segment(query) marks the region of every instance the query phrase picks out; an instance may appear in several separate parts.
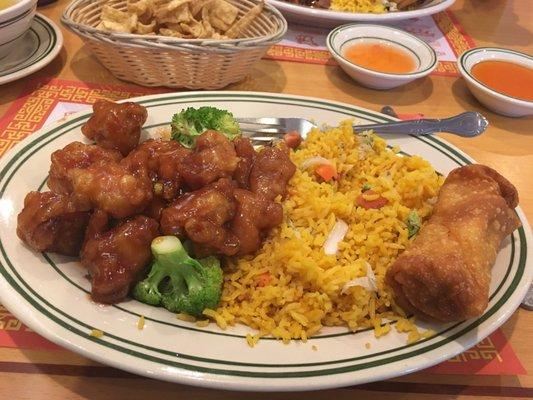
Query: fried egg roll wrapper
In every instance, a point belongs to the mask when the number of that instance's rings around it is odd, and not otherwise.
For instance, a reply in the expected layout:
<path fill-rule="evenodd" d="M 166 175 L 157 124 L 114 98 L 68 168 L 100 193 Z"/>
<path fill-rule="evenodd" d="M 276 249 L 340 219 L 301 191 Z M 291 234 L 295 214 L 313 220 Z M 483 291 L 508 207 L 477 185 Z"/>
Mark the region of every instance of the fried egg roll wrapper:
<path fill-rule="evenodd" d="M 487 166 L 479 165 L 469 165 L 452 170 L 441 188 L 433 214 L 407 249 L 400 255 L 387 272 L 386 282 L 393 289 L 396 303 L 405 310 L 429 321 L 450 322 L 463 320 L 481 315 L 487 307 L 492 268 L 503 239 L 521 225 L 514 209 L 518 204 L 518 195 L 514 186 L 497 172 Z"/>

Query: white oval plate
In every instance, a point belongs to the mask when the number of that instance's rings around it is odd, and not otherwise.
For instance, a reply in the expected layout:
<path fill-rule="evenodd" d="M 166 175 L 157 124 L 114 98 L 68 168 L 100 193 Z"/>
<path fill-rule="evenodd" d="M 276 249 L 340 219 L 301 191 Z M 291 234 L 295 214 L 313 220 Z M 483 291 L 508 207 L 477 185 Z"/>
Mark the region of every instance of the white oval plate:
<path fill-rule="evenodd" d="M 76 260 L 51 254 L 38 254 L 23 246 L 16 236 L 16 217 L 21 208 L 26 192 L 44 187 L 52 152 L 75 140 L 82 140 L 80 127 L 90 116 L 90 112 L 83 112 L 31 135 L 14 148 L 0 163 L 0 301 L 29 327 L 53 342 L 100 362 L 141 375 L 181 383 L 215 388 L 257 391 L 284 390 L 311 390 L 357 384 L 394 377 L 434 365 L 467 349 L 490 334 L 515 311 L 531 281 L 533 264 L 527 257 L 528 244 L 533 240 L 522 210 L 516 210 L 524 226 L 506 239 L 493 269 L 489 307 L 481 318 L 445 325 L 420 325 L 438 331 L 437 336 L 410 345 L 406 345 L 406 337 L 393 330 L 381 339 L 375 339 L 372 331 L 349 332 L 343 328 L 326 328 L 306 343 L 296 342 L 286 345 L 276 340 L 262 339 L 254 349 L 247 346 L 244 336 L 250 329 L 239 325 L 222 332 L 213 323 L 204 329 L 176 319 L 172 313 L 130 300 L 114 306 L 103 306 L 92 303 L 87 296 L 90 286 L 84 271 Z M 247 92 L 189 92 L 140 97 L 134 100 L 148 108 L 147 130 L 152 131 L 167 124 L 174 113 L 184 107 L 208 105 L 229 109 L 238 117 L 307 117 L 321 123 L 336 124 L 348 118 L 355 118 L 361 123 L 390 121 L 390 117 L 351 105 L 297 96 Z M 438 171 L 446 174 L 455 167 L 473 162 L 470 158 L 449 144 L 435 137 L 417 138 L 405 137 L 390 137 L 389 143 L 398 145 L 407 153 L 421 155 L 432 163 Z M 136 326 L 140 314 L 146 316 L 146 326 L 141 332 Z M 89 335 L 93 328 L 102 330 L 106 335 L 98 339 Z"/>
<path fill-rule="evenodd" d="M 367 22 L 384 23 L 395 22 L 412 18 L 418 18 L 438 13 L 452 6 L 455 0 L 428 0 L 421 6 L 414 10 L 393 12 L 379 14 L 373 13 L 358 13 L 344 12 L 320 9 L 294 4 L 281 0 L 267 0 L 274 6 L 279 9 L 286 18 L 296 23 L 303 24 L 309 24 L 313 26 L 333 27 L 352 22 Z"/>
<path fill-rule="evenodd" d="M 62 48 L 63 42 L 63 37 L 61 32 L 54 22 L 40 14 L 36 14 L 28 31 L 19 39 L 9 55 L 2 59 L 0 63 L 0 85 L 20 79 L 41 69 L 47 65 L 55 58 Z"/>

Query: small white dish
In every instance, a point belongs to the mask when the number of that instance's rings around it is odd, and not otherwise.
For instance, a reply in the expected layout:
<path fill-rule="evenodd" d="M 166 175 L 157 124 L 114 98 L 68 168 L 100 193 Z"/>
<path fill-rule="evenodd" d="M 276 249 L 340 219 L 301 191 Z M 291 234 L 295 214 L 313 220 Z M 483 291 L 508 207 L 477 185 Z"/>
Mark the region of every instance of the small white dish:
<path fill-rule="evenodd" d="M 57 55 L 62 48 L 63 38 L 61 31 L 51 20 L 39 14 L 37 14 L 33 20 L 29 29 L 23 36 L 16 41 L 17 45 L 9 54 L 0 61 L 0 85 L 17 80 L 39 70 L 51 62 Z"/>
<path fill-rule="evenodd" d="M 479 102 L 494 112 L 511 117 L 519 117 L 533 115 L 533 102 L 506 95 L 492 89 L 481 82 L 474 77 L 471 72 L 473 66 L 483 61 L 492 60 L 506 61 L 522 65 L 533 69 L 533 57 L 526 54 L 511 50 L 491 47 L 479 47 L 464 52 L 457 61 L 458 68 L 472 94 L 477 98 Z"/>
<path fill-rule="evenodd" d="M 37 0 L 16 0 L 14 4 L 4 9 L 0 10 L 0 59 L 8 55 L 15 46 L 20 38 L 27 32 L 30 27 L 36 11 Z"/>
<path fill-rule="evenodd" d="M 437 65 L 437 55 L 433 48 L 417 37 L 402 30 L 386 26 L 367 24 L 346 24 L 331 31 L 327 38 L 327 46 L 329 51 L 345 72 L 362 85 L 370 88 L 382 90 L 389 89 L 403 85 L 415 80 L 429 75 Z M 349 61 L 344 55 L 347 47 L 358 43 L 378 43 L 393 46 L 411 56 L 415 62 L 416 66 L 414 72 L 397 74 L 380 72 L 362 67 Z"/>

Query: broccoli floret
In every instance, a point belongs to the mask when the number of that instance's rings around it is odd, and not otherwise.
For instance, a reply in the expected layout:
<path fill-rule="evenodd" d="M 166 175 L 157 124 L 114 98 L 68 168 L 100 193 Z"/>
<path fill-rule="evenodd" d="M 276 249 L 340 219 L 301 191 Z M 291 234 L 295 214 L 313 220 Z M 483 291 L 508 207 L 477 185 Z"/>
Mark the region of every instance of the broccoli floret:
<path fill-rule="evenodd" d="M 223 276 L 219 260 L 213 257 L 196 260 L 189 256 L 179 239 L 173 236 L 163 236 L 154 239 L 151 246 L 154 259 L 150 272 L 147 278 L 136 284 L 133 290 L 134 298 L 144 303 L 157 306 L 161 305 L 171 312 L 184 313 L 195 316 L 201 316 L 204 308 L 217 308 L 220 299 Z"/>
<path fill-rule="evenodd" d="M 408 237 L 409 238 L 410 238 L 417 234 L 420 229 L 421 225 L 421 220 L 419 215 L 417 211 L 416 210 L 412 210 L 408 215 L 407 219 Z"/>
<path fill-rule="evenodd" d="M 191 148 L 195 146 L 196 137 L 200 135 L 207 130 L 215 130 L 225 135 L 228 139 L 232 140 L 241 134 L 239 125 L 231 112 L 213 107 L 205 106 L 197 109 L 192 107 L 181 111 L 173 116 L 171 124 L 172 132 L 172 139 L 176 140 L 186 147 Z"/>

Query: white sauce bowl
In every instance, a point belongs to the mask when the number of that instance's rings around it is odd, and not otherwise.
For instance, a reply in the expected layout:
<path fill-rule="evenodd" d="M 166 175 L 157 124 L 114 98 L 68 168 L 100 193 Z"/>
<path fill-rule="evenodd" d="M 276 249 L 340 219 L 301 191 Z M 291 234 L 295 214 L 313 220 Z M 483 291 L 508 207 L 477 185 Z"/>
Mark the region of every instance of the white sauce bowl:
<path fill-rule="evenodd" d="M 327 38 L 327 47 L 334 58 L 348 75 L 362 85 L 374 89 L 384 90 L 400 86 L 428 75 L 437 67 L 437 55 L 433 48 L 424 41 L 402 30 L 386 26 L 367 24 L 347 24 L 332 30 Z M 359 42 L 370 43 L 380 43 L 393 46 L 412 56 L 416 66 L 414 71 L 409 73 L 384 73 L 362 67 L 348 60 L 344 55 L 346 48 Z"/>
<path fill-rule="evenodd" d="M 22 37 L 30 27 L 36 11 L 37 0 L 18 0 L 14 4 L 7 8 L 0 11 L 0 59 L 8 55 L 11 50 L 16 44 L 18 39 Z"/>
<path fill-rule="evenodd" d="M 481 47 L 468 50 L 461 55 L 457 62 L 459 70 L 472 94 L 478 99 L 478 101 L 491 110 L 502 115 L 513 117 L 519 117 L 533 115 L 533 102 L 516 98 L 500 93 L 484 84 L 475 78 L 471 72 L 473 66 L 483 61 L 494 60 L 511 62 L 517 64 L 533 69 L 533 57 L 516 51 L 504 49 L 488 47 Z"/>

